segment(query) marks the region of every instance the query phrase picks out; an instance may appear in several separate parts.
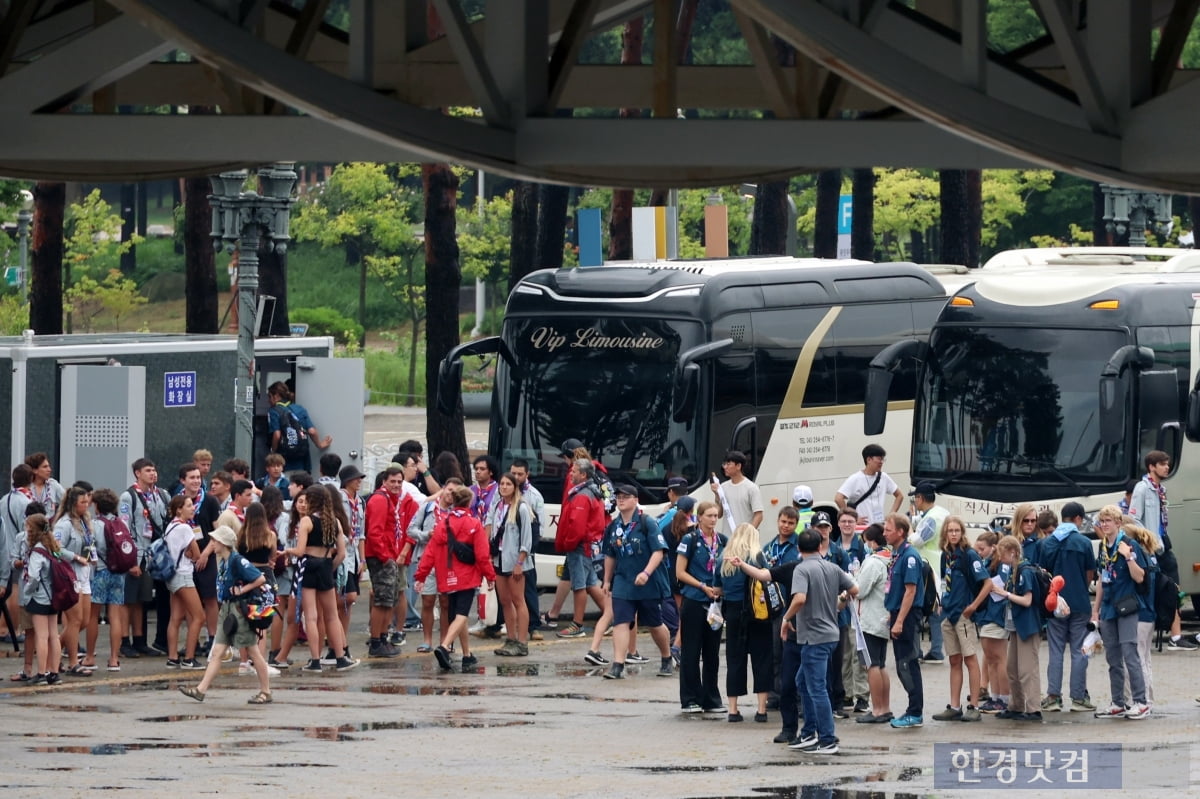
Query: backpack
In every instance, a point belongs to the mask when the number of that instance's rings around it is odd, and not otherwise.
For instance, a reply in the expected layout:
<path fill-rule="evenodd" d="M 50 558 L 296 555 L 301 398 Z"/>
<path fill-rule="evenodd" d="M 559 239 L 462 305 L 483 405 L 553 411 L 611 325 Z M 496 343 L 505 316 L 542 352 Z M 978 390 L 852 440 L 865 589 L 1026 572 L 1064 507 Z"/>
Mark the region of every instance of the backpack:
<path fill-rule="evenodd" d="M 75 586 L 75 571 L 69 563 L 40 546 L 34 549 L 40 549 L 41 553 L 50 561 L 50 583 L 49 587 L 50 599 L 49 605 L 56 612 L 64 612 L 69 610 L 77 604 L 79 599 Z"/>
<path fill-rule="evenodd" d="M 605 514 L 610 516 L 616 511 L 616 504 L 615 487 L 612 481 L 607 474 L 597 468 L 591 481 L 597 493 L 597 497 L 601 502 L 604 508 Z"/>
<path fill-rule="evenodd" d="M 127 527 L 119 518 L 103 518 L 103 533 L 106 546 L 104 561 L 108 571 L 114 574 L 125 574 L 137 565 L 137 550 L 131 534 Z"/>
<path fill-rule="evenodd" d="M 1034 587 L 1033 606 L 1037 609 L 1042 620 L 1054 619 L 1054 612 L 1046 608 L 1045 601 L 1050 592 L 1052 576 L 1046 569 L 1033 563 L 1026 562 L 1022 565 L 1032 572 L 1034 577 Z"/>
<path fill-rule="evenodd" d="M 166 541 L 166 536 L 153 540 L 148 550 L 147 556 L 146 571 L 153 579 L 167 582 L 173 578 L 187 548 L 182 549 L 177 559 L 172 559 Z"/>
<path fill-rule="evenodd" d="M 1176 614 L 1179 610 L 1178 587 L 1173 581 L 1158 568 L 1154 566 L 1142 583 L 1147 583 L 1153 578 L 1154 597 L 1155 629 L 1161 631 L 1169 631 L 1174 622 Z"/>
<path fill-rule="evenodd" d="M 307 456 L 309 437 L 307 432 L 303 427 L 298 416 L 290 407 L 281 404 L 276 406 L 280 416 L 280 430 L 281 434 L 276 452 L 289 461 L 301 460 Z"/>
<path fill-rule="evenodd" d="M 930 618 L 935 611 L 939 603 L 937 584 L 932 567 L 928 561 L 918 555 L 921 561 L 923 588 L 924 593 L 920 610 L 925 618 Z"/>

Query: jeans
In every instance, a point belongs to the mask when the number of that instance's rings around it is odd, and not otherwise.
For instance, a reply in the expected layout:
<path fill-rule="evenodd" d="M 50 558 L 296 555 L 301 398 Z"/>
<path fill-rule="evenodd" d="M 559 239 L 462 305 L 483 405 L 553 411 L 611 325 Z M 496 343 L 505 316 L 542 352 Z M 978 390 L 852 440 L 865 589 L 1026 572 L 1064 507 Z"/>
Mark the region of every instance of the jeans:
<path fill-rule="evenodd" d="M 816 733 L 821 744 L 838 742 L 835 733 L 833 712 L 826 680 L 836 642 L 821 643 L 800 645 L 801 660 L 796 679 L 796 688 L 802 702 L 804 713 L 804 724 L 800 734 L 802 738 Z"/>
<path fill-rule="evenodd" d="M 939 610 L 929 616 L 930 642 L 930 647 L 928 655 L 932 657 L 944 658 L 943 632 L 941 626 L 941 621 L 946 618 L 944 611 Z"/>
<path fill-rule="evenodd" d="M 780 673 L 781 684 L 779 695 L 779 708 L 781 719 L 782 731 L 789 732 L 794 736 L 798 728 L 799 718 L 797 700 L 797 682 L 801 659 L 801 648 L 797 643 L 790 641 L 781 641 L 782 647 Z"/>
<path fill-rule="evenodd" d="M 908 703 L 905 715 L 923 716 L 923 685 L 919 662 L 920 652 L 919 632 L 921 623 L 919 610 L 911 609 L 905 619 L 900 636 L 892 638 L 896 672 L 901 683 L 908 696 Z M 894 624 L 896 614 L 892 612 L 890 624 Z"/>
<path fill-rule="evenodd" d="M 1087 697 L 1087 671 L 1089 658 L 1082 653 L 1081 649 L 1087 633 L 1087 626 L 1090 619 L 1090 612 L 1072 612 L 1067 618 L 1050 618 L 1047 623 L 1048 658 L 1047 677 L 1047 696 L 1062 696 L 1062 681 L 1064 665 L 1064 653 L 1068 646 L 1071 654 L 1070 695 L 1071 699 L 1083 699 Z"/>

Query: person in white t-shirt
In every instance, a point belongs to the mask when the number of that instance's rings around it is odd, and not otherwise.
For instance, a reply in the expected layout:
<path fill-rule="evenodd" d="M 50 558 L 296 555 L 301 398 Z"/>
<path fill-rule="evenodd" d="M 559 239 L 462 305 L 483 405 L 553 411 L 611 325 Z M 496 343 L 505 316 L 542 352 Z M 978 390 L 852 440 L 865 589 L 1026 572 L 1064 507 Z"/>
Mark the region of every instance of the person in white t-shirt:
<path fill-rule="evenodd" d="M 864 468 L 848 477 L 835 494 L 835 501 L 841 511 L 851 507 L 856 510 L 861 521 L 868 523 L 882 523 L 887 514 L 898 512 L 904 500 L 904 495 L 895 482 L 882 470 L 886 454 L 885 450 L 877 444 L 867 444 L 862 451 Z M 889 495 L 892 499 L 891 509 L 885 509 L 886 499 Z"/>
<path fill-rule="evenodd" d="M 757 528 L 762 524 L 764 506 L 761 491 L 758 486 L 743 474 L 748 459 L 745 454 L 736 450 L 728 450 L 722 463 L 722 470 L 728 479 L 719 485 L 729 512 L 722 514 L 718 529 L 727 537 L 731 537 L 736 526 L 743 523 L 748 523 Z M 719 505 L 720 497 L 715 476 L 709 484 Z"/>

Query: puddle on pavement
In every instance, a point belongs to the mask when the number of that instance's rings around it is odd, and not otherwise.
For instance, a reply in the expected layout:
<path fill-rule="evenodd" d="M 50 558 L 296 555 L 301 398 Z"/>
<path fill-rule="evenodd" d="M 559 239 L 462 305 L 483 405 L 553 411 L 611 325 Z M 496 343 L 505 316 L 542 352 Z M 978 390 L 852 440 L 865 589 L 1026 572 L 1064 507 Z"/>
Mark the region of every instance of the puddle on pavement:
<path fill-rule="evenodd" d="M 231 752 L 238 749 L 276 746 L 281 742 L 266 740 L 194 743 L 162 742 L 120 743 L 107 743 L 91 746 L 69 745 L 52 745 L 27 747 L 26 751 L 34 753 L 107 755 L 121 755 L 131 752 L 168 749 L 173 750 L 199 750 L 209 754 L 220 752 Z"/>
<path fill-rule="evenodd" d="M 115 708 L 106 706 L 86 705 L 68 705 L 46 704 L 22 703 L 15 703 L 14 707 L 23 707 L 41 710 L 50 710 L 61 712 L 102 713 L 118 713 L 122 711 Z"/>
<path fill-rule="evenodd" d="M 491 693 L 485 688 L 476 686 L 446 685 L 435 683 L 418 684 L 412 683 L 372 683 L 365 685 L 331 684 L 327 685 L 312 684 L 289 686 L 289 690 L 304 692 L 362 692 L 375 694 L 437 696 L 474 696 L 487 695 Z"/>
<path fill-rule="evenodd" d="M 265 767 L 276 768 L 334 768 L 336 764 L 312 763 L 306 763 L 278 763 L 264 764 Z"/>
<path fill-rule="evenodd" d="M 163 716 L 143 717 L 137 721 L 153 723 L 166 723 L 177 722 L 196 721 L 220 717 L 212 717 L 205 715 L 167 715 Z"/>
<path fill-rule="evenodd" d="M 879 771 L 827 781 L 821 784 L 756 787 L 750 789 L 755 795 L 768 799 L 926 799 L 930 796 L 907 792 L 894 792 L 880 791 L 866 786 L 872 783 L 909 782 L 922 776 L 922 769 L 914 767 L 905 767 L 898 769 Z M 691 765 L 671 766 L 634 767 L 635 770 L 657 773 L 684 773 L 734 771 L 745 770 L 763 766 L 795 766 L 798 761 L 778 761 L 755 765 L 742 764 L 702 766 Z M 704 796 L 696 799 L 738 799 L 731 796 Z"/>
<path fill-rule="evenodd" d="M 48 732 L 27 732 L 25 733 L 6 733 L 11 737 L 36 738 L 52 738 L 57 739 L 64 738 L 68 739 L 73 738 L 85 738 L 90 736 L 84 734 Z"/>
<path fill-rule="evenodd" d="M 553 693 L 535 695 L 531 698 L 558 699 L 568 699 L 585 701 L 642 704 L 676 704 L 673 700 L 650 699 L 623 697 L 606 697 L 583 693 Z"/>
<path fill-rule="evenodd" d="M 233 731 L 239 733 L 288 731 L 301 732 L 305 737 L 322 740 L 345 740 L 360 741 L 373 739 L 358 737 L 350 737 L 350 734 L 369 731 L 410 730 L 437 728 L 470 729 L 487 729 L 533 725 L 533 720 L 500 720 L 463 718 L 446 718 L 415 721 L 381 721 L 344 724 L 337 726 L 284 726 L 246 725 L 235 727 Z"/>

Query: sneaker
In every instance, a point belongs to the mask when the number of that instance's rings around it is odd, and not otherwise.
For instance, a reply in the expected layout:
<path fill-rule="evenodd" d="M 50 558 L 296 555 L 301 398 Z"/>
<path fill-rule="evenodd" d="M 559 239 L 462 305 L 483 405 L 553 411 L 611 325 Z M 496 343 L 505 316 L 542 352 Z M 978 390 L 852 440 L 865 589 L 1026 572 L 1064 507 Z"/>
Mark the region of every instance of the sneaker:
<path fill-rule="evenodd" d="M 838 742 L 836 740 L 824 743 L 820 743 L 815 747 L 810 750 L 813 754 L 837 754 L 839 750 Z"/>
<path fill-rule="evenodd" d="M 1003 711 L 1007 710 L 1007 705 L 1002 699 L 992 698 L 982 703 L 979 707 L 980 712 L 986 714 L 997 714 Z"/>
<path fill-rule="evenodd" d="M 306 672 L 311 672 L 320 673 L 322 670 L 320 659 L 314 658 L 309 660 L 305 666 L 301 668 L 301 671 Z"/>
<path fill-rule="evenodd" d="M 620 679 L 624 679 L 624 665 L 619 663 L 613 663 L 610 669 L 602 675 L 604 679 L 615 680 Z"/>
<path fill-rule="evenodd" d="M 346 671 L 354 668 L 361 662 L 346 655 L 343 656 L 335 660 L 336 671 Z"/>
<path fill-rule="evenodd" d="M 601 652 L 589 650 L 584 657 L 585 661 L 591 664 L 599 666 L 609 665 L 610 662 Z"/>
<path fill-rule="evenodd" d="M 1128 709 L 1125 713 L 1125 718 L 1133 720 L 1138 720 L 1146 718 L 1150 713 L 1150 709 L 1148 705 L 1142 704 L 1135 704 Z"/>
<path fill-rule="evenodd" d="M 33 685 L 36 684 L 43 684 L 47 682 L 48 677 L 50 673 L 37 673 L 29 680 L 29 684 Z"/>
<path fill-rule="evenodd" d="M 899 729 L 914 728 L 923 726 L 923 718 L 919 716 L 907 714 L 897 719 L 890 720 L 890 726 Z"/>
<path fill-rule="evenodd" d="M 179 660 L 179 668 L 186 670 L 201 670 L 205 668 L 205 664 L 202 664 L 198 659 L 194 658 Z"/>
<path fill-rule="evenodd" d="M 1085 697 L 1080 699 L 1073 698 L 1071 701 L 1070 710 L 1074 712 L 1095 712 L 1095 705 L 1089 698 Z"/>
<path fill-rule="evenodd" d="M 368 644 L 368 658 L 393 658 L 401 653 L 384 640 L 380 639 L 372 639 Z"/>
<path fill-rule="evenodd" d="M 703 712 L 701 707 L 698 704 L 692 703 L 681 708 L 681 712 L 685 714 L 699 714 Z"/>
<path fill-rule="evenodd" d="M 1024 713 L 1007 708 L 1002 710 L 996 714 L 996 718 L 1002 720 L 1018 720 Z"/>
<path fill-rule="evenodd" d="M 327 648 L 325 654 L 320 658 L 320 662 L 323 666 L 336 664 L 338 659 L 331 648 Z"/>
<path fill-rule="evenodd" d="M 167 659 L 165 662 L 165 666 L 168 668 L 180 668 L 181 659 Z"/>
<path fill-rule="evenodd" d="M 895 717 L 889 712 L 877 716 L 870 712 L 868 712 L 856 718 L 856 723 L 867 724 L 880 724 L 889 722 Z"/>
<path fill-rule="evenodd" d="M 449 651 L 443 646 L 440 645 L 434 649 L 434 655 L 440 667 L 444 670 L 449 670 L 452 668 L 452 664 Z"/>
<path fill-rule="evenodd" d="M 867 700 L 859 698 L 855 703 L 852 711 L 857 714 L 869 712 L 870 706 Z"/>
<path fill-rule="evenodd" d="M 702 712 L 706 714 L 720 714 L 726 712 L 726 708 L 723 706 L 715 706 L 711 707 L 704 707 Z"/>
<path fill-rule="evenodd" d="M 681 663 L 681 651 L 679 647 L 672 646 L 669 651 L 674 664 L 677 668 Z"/>
<path fill-rule="evenodd" d="M 979 708 L 969 705 L 962 711 L 961 721 L 966 722 L 977 722 L 981 720 L 981 714 Z"/>
<path fill-rule="evenodd" d="M 528 636 L 530 641 L 540 641 L 544 640 L 544 634 L 537 630 L 530 631 Z"/>
<path fill-rule="evenodd" d="M 931 665 L 939 665 L 944 663 L 944 657 L 930 653 L 922 656 L 919 660 L 920 664 Z"/>
<path fill-rule="evenodd" d="M 571 622 L 567 627 L 557 631 L 556 635 L 560 638 L 579 638 L 586 637 L 586 633 L 583 627 L 575 622 Z"/>
<path fill-rule="evenodd" d="M 162 656 L 167 654 L 165 644 L 160 644 L 156 642 L 152 642 L 147 645 L 149 649 L 153 651 L 156 656 Z"/>
<path fill-rule="evenodd" d="M 1016 714 L 1012 720 L 1018 721 L 1041 723 L 1043 720 L 1042 712 L 1038 711 L 1030 712 Z"/>
<path fill-rule="evenodd" d="M 514 642 L 516 649 L 516 656 L 523 657 L 527 657 L 529 654 L 528 644 L 523 642 L 516 641 Z"/>
<path fill-rule="evenodd" d="M 403 626 L 403 631 L 407 632 L 414 631 L 423 631 L 423 626 L 421 621 L 408 621 Z"/>
<path fill-rule="evenodd" d="M 1097 709 L 1094 713 L 1095 718 L 1101 718 L 1112 719 L 1125 717 L 1127 710 L 1125 707 L 1112 704 L 1104 709 Z"/>
<path fill-rule="evenodd" d="M 944 710 L 931 716 L 933 719 L 939 721 L 957 721 L 963 719 L 963 711 L 947 705 Z"/>
<path fill-rule="evenodd" d="M 232 647 L 226 649 L 222 657 L 222 662 L 231 662 L 234 657 L 234 653 Z"/>
<path fill-rule="evenodd" d="M 661 677 L 670 677 L 674 676 L 674 667 L 670 658 L 663 658 L 660 668 L 656 673 L 656 676 Z"/>
<path fill-rule="evenodd" d="M 837 708 L 832 711 L 833 717 L 839 720 L 844 720 L 849 718 L 849 714 L 842 708 Z"/>
<path fill-rule="evenodd" d="M 293 663 L 289 660 L 279 660 L 277 656 L 273 656 L 268 659 L 268 665 L 278 669 L 284 670 L 289 668 Z"/>
<path fill-rule="evenodd" d="M 256 673 L 253 664 L 249 661 L 244 661 L 239 663 L 238 674 L 240 676 L 244 676 L 251 675 Z"/>
<path fill-rule="evenodd" d="M 162 656 L 166 652 L 161 652 L 147 644 L 139 644 L 134 646 L 134 648 L 139 654 L 150 657 L 157 657 Z"/>
<path fill-rule="evenodd" d="M 51 672 L 45 675 L 45 681 L 47 685 L 57 685 L 61 683 L 61 674 L 58 672 Z"/>
<path fill-rule="evenodd" d="M 796 738 L 790 741 L 788 745 L 790 749 L 801 751 L 811 750 L 817 747 L 819 743 L 819 737 L 815 734 L 811 734 L 806 736 Z"/>
<path fill-rule="evenodd" d="M 461 671 L 465 674 L 472 673 L 478 665 L 478 658 L 473 655 L 465 655 L 461 661 Z"/>
<path fill-rule="evenodd" d="M 406 634 L 402 631 L 393 630 L 388 634 L 387 643 L 395 647 L 403 646 L 406 642 Z"/>
<path fill-rule="evenodd" d="M 1181 636 L 1178 638 L 1169 638 L 1166 642 L 1166 649 L 1171 650 L 1195 650 L 1200 648 L 1199 644 Z"/>
<path fill-rule="evenodd" d="M 540 621 L 540 625 L 549 629 L 556 629 L 558 626 L 557 618 L 553 619 L 550 618 L 549 614 L 542 614 Z"/>
<path fill-rule="evenodd" d="M 501 656 L 515 656 L 517 651 L 516 648 L 516 641 L 512 639 L 506 639 L 504 644 L 494 650 L 494 654 Z"/>
<path fill-rule="evenodd" d="M 1063 702 L 1061 696 L 1047 696 L 1041 703 L 1041 710 L 1045 712 L 1059 712 L 1063 711 Z"/>
<path fill-rule="evenodd" d="M 139 650 L 130 644 L 126 643 L 122 643 L 120 647 L 120 656 L 123 658 L 138 658 L 142 656 Z"/>
<path fill-rule="evenodd" d="M 646 663 L 650 662 L 650 658 L 642 656 L 637 652 L 627 654 L 626 658 L 626 662 L 631 663 Z"/>
<path fill-rule="evenodd" d="M 795 731 L 787 730 L 783 730 L 772 739 L 774 743 L 790 743 L 796 736 Z"/>

